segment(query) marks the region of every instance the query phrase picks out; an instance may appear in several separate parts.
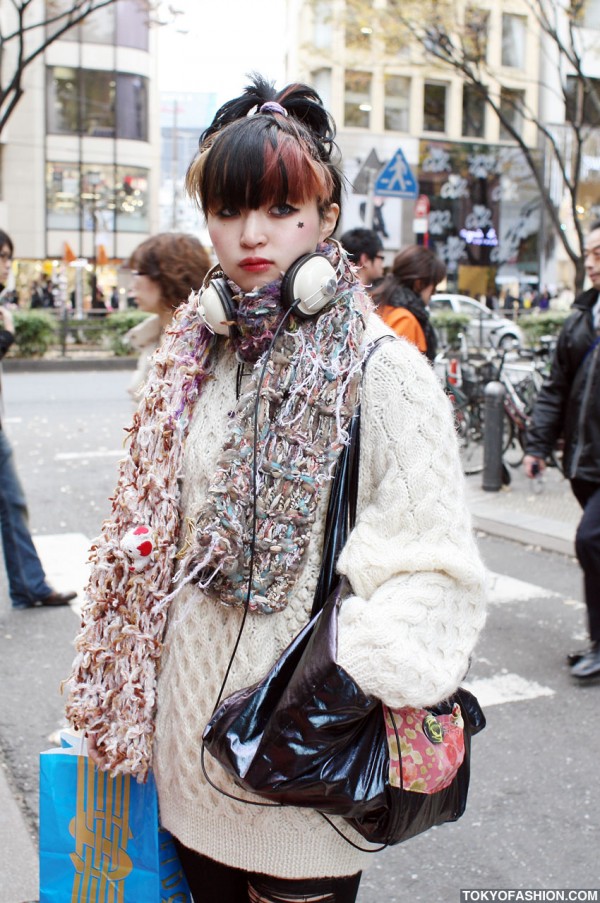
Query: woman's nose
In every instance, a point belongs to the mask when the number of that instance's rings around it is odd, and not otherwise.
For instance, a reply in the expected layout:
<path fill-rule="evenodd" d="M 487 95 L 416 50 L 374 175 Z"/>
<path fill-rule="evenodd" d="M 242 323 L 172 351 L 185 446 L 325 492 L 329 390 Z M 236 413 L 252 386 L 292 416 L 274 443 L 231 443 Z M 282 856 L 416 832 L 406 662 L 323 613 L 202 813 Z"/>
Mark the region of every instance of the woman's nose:
<path fill-rule="evenodd" d="M 247 247 L 255 247 L 264 243 L 266 239 L 264 231 L 264 224 L 260 212 L 251 210 L 246 213 L 243 218 L 243 225 L 241 237 L 242 244 Z"/>

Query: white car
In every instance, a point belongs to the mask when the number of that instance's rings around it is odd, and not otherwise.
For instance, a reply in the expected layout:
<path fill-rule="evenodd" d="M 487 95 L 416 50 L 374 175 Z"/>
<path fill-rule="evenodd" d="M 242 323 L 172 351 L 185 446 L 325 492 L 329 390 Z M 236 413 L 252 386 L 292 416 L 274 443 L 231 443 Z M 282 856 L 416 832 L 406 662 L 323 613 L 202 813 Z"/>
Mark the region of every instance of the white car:
<path fill-rule="evenodd" d="M 519 326 L 511 320 L 502 316 L 498 312 L 490 310 L 487 306 L 473 298 L 462 294 L 442 293 L 437 293 L 432 295 L 429 306 L 431 313 L 447 311 L 452 311 L 456 313 L 467 314 L 470 318 L 470 323 L 466 330 L 468 343 L 482 348 L 491 345 L 497 348 L 510 348 L 524 345 L 523 334 Z"/>

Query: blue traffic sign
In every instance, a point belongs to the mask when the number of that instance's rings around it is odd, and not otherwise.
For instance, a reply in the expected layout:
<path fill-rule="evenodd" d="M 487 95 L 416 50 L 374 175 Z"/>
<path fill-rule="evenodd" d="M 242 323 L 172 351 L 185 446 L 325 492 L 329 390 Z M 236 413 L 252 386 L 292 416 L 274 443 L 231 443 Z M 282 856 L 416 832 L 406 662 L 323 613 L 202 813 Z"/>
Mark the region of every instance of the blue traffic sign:
<path fill-rule="evenodd" d="M 381 172 L 375 182 L 374 191 L 376 195 L 413 199 L 419 195 L 418 184 L 413 174 L 401 148 L 399 148 Z"/>

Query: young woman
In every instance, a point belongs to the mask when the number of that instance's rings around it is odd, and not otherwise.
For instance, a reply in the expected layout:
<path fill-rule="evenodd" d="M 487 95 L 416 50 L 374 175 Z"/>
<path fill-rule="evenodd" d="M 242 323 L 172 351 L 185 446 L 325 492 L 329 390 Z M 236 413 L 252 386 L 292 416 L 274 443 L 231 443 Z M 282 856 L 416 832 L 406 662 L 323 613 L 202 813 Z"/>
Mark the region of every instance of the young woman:
<path fill-rule="evenodd" d="M 378 313 L 387 325 L 398 335 L 404 337 L 417 346 L 432 362 L 435 357 L 437 343 L 434 330 L 429 318 L 428 304 L 437 286 L 446 276 L 446 268 L 442 261 L 429 249 L 423 246 L 411 245 L 400 251 L 394 259 L 391 272 L 373 292 L 373 298 L 378 307 Z"/>
<path fill-rule="evenodd" d="M 186 300 L 192 290 L 199 288 L 210 266 L 209 256 L 198 239 L 191 235 L 180 233 L 161 233 L 148 239 L 139 245 L 130 257 L 129 264 L 133 274 L 132 294 L 138 309 L 153 315 L 129 331 L 125 337 L 125 342 L 138 353 L 138 365 L 127 390 L 137 402 L 141 399 L 152 356 L 160 344 L 165 330 L 171 323 L 176 308 Z"/>
<path fill-rule="evenodd" d="M 279 92 L 258 77 L 241 97 L 224 105 L 201 140 L 199 153 L 189 169 L 187 184 L 204 211 L 221 270 L 213 274 L 228 291 L 229 311 L 209 320 L 209 289 L 179 309 L 161 349 L 133 426 L 131 455 L 123 462 L 112 515 L 97 544 L 68 708 L 70 722 L 87 732 L 92 753 L 103 766 L 144 776 L 152 764 L 158 785 L 162 823 L 175 835 L 196 903 L 305 900 L 350 903 L 356 898 L 361 870 L 370 857 L 352 847 L 314 810 L 247 805 L 221 794 L 204 780 L 200 738 L 214 707 L 232 655 L 248 590 L 251 545 L 254 551 L 249 613 L 226 685 L 226 695 L 261 678 L 309 618 L 318 575 L 331 476 L 360 396 L 361 410 L 358 522 L 337 564 L 354 589 L 340 612 L 338 661 L 366 691 L 394 706 L 431 704 L 452 693 L 464 675 L 483 620 L 483 569 L 472 537 L 449 405 L 424 358 L 405 343 L 387 341 L 373 352 L 363 373 L 363 361 L 374 340 L 386 333 L 340 247 L 329 240 L 339 215 L 341 176 L 334 162 L 333 126 L 316 93 L 306 86 L 292 85 Z M 289 311 L 288 284 L 298 258 L 318 252 L 317 265 L 330 266 L 329 301 L 317 315 L 305 317 Z M 132 529 L 148 530 L 156 551 L 145 567 L 131 551 Z M 212 782 L 236 797 L 261 802 L 240 791 L 208 754 L 205 761 Z M 304 294 L 308 308 L 324 293 L 310 259 Z M 255 455 L 258 492 L 255 543 L 251 543 L 253 466 Z"/>

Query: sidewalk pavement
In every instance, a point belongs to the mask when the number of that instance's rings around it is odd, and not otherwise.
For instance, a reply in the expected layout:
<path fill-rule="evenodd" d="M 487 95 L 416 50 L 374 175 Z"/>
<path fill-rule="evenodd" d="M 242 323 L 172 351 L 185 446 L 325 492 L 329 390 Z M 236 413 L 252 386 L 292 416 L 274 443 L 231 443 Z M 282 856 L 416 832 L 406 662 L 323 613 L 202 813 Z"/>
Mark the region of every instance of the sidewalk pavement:
<path fill-rule="evenodd" d="M 556 469 L 548 469 L 540 485 L 528 480 L 520 468 L 510 469 L 511 483 L 497 492 L 483 491 L 481 474 L 467 477 L 468 500 L 475 528 L 489 534 L 568 555 L 574 555 L 574 538 L 581 511 L 570 490 L 569 484 Z M 0 903 L 30 903 L 38 900 L 38 873 L 37 850 L 31 830 L 24 818 L 7 780 L 4 768 L 0 765 Z"/>
<path fill-rule="evenodd" d="M 570 484 L 556 468 L 547 468 L 542 478 L 538 481 L 527 479 L 521 466 L 516 468 L 507 468 L 511 478 L 510 485 L 494 492 L 482 490 L 482 474 L 467 477 L 468 500 L 475 527 L 486 533 L 571 556 L 575 555 L 574 542 L 576 529 L 581 516 L 581 510 L 570 489 Z"/>

